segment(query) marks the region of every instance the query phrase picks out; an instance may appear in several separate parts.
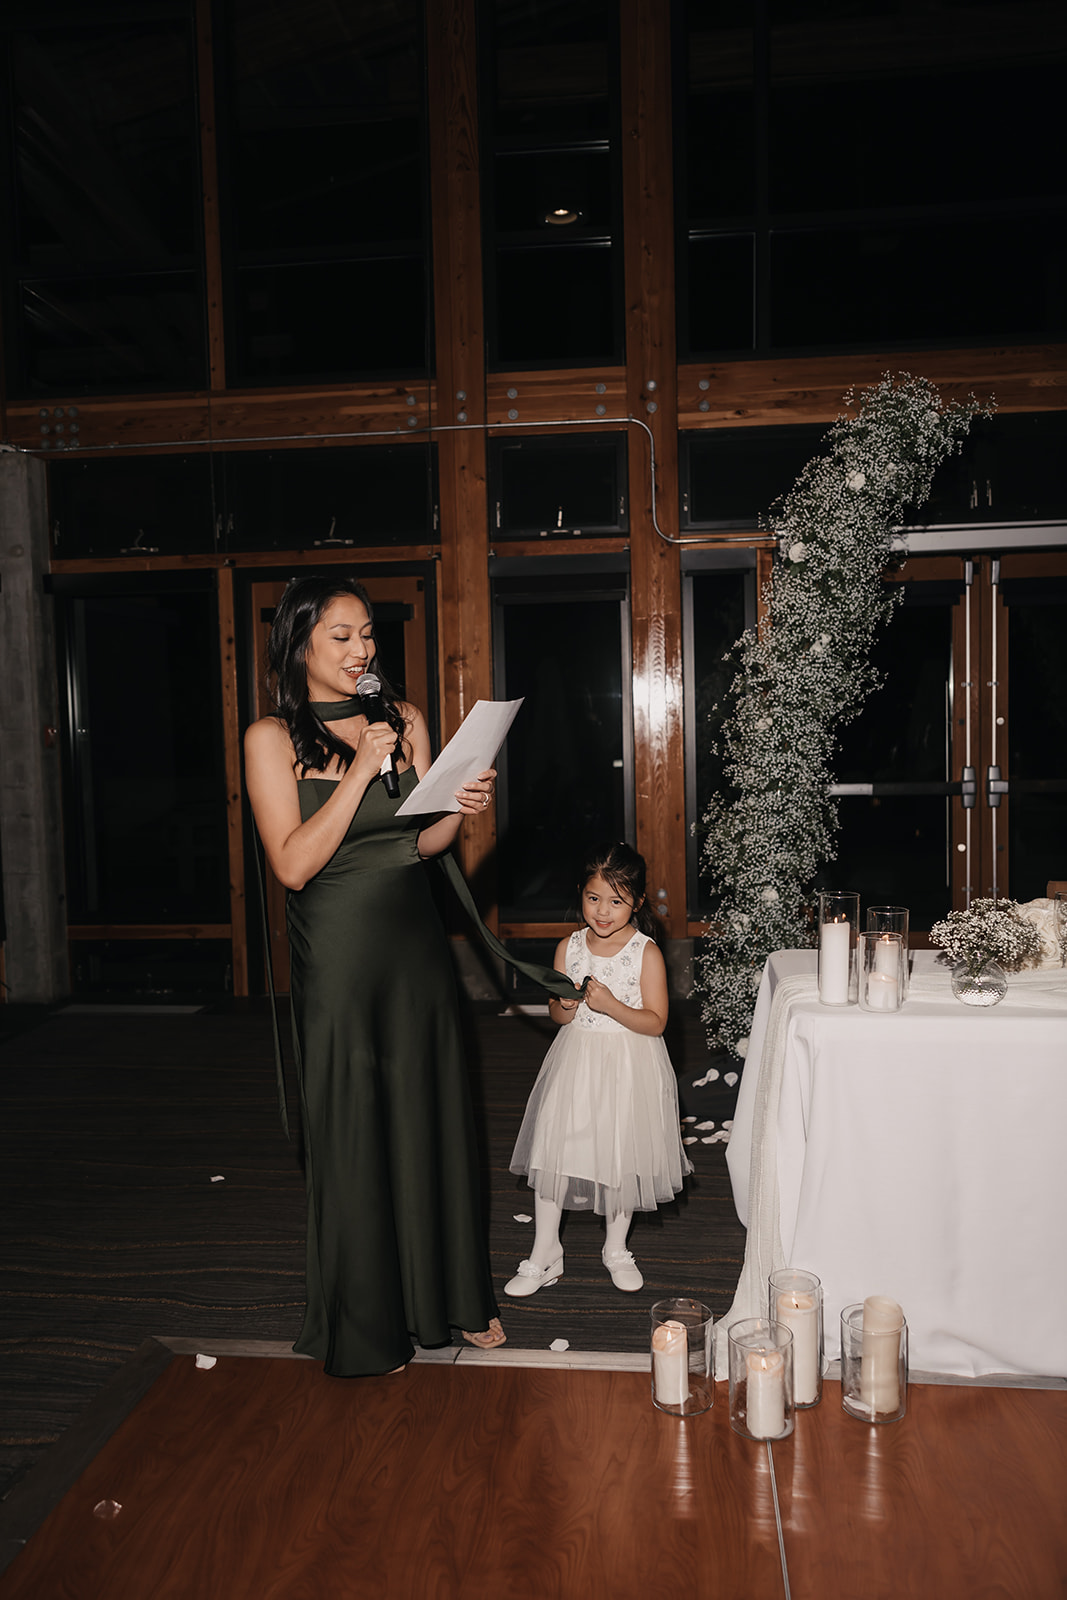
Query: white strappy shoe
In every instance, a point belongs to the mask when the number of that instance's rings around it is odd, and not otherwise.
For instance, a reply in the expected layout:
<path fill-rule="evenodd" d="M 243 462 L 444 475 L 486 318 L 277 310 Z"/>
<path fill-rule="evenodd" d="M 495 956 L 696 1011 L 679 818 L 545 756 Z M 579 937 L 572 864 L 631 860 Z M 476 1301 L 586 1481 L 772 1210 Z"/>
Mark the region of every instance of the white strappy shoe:
<path fill-rule="evenodd" d="M 561 1254 L 551 1265 L 541 1268 L 528 1259 L 521 1261 L 516 1274 L 504 1287 L 505 1294 L 516 1298 L 530 1296 L 543 1286 L 551 1286 L 563 1275 L 564 1259 Z"/>

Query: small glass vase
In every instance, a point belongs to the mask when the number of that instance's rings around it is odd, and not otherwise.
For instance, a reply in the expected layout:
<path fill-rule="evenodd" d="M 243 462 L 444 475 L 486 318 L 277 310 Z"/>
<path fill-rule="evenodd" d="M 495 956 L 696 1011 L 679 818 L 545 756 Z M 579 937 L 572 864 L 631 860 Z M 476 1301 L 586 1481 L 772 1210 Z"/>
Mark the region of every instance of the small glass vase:
<path fill-rule="evenodd" d="M 1007 992 L 1008 982 L 1005 970 L 995 961 L 990 959 L 978 964 L 961 961 L 953 969 L 951 983 L 953 995 L 964 1004 L 980 1007 L 989 1007 L 999 1003 Z"/>

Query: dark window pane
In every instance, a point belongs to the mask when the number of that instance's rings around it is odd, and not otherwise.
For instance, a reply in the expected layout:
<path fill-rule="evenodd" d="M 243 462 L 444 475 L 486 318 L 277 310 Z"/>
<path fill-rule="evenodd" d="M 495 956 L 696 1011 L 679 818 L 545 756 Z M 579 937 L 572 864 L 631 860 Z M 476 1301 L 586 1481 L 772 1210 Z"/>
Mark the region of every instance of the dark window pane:
<path fill-rule="evenodd" d="M 607 149 L 595 151 L 506 152 L 497 157 L 495 211 L 498 233 L 543 230 L 545 226 L 565 228 L 570 238 L 574 228 L 589 227 L 603 234 L 610 233 L 612 224 L 611 163 Z M 561 213 L 565 217 L 575 216 L 573 222 L 548 222 L 550 216 Z"/>
<path fill-rule="evenodd" d="M 613 252 L 608 248 L 574 247 L 554 249 L 498 250 L 496 257 L 497 337 L 495 359 L 498 364 L 613 361 L 620 356 L 615 337 Z"/>
<path fill-rule="evenodd" d="M 717 429 L 682 435 L 683 501 L 687 526 L 756 526 L 761 515 L 771 515 L 775 500 L 791 488 L 803 467 L 818 453 L 827 429 L 821 424 L 761 428 Z"/>
<path fill-rule="evenodd" d="M 1049 879 L 1067 879 L 1067 653 L 1064 642 L 1067 631 L 1067 577 L 1006 583 L 1009 665 L 1008 734 L 1010 895 L 1022 901 L 1044 896 Z"/>
<path fill-rule="evenodd" d="M 918 7 L 871 3 L 797 5 L 771 0 L 770 204 L 777 211 L 826 210 L 1008 200 L 1054 194 L 1062 190 L 1058 99 L 1064 63 L 1063 32 L 1049 27 L 1049 12 L 1043 5 Z M 995 107 L 995 134 L 973 149 L 964 149 L 947 131 L 973 126 L 976 107 Z"/>
<path fill-rule="evenodd" d="M 952 601 L 918 582 L 906 590 L 905 601 L 876 639 L 871 661 L 885 681 L 865 703 L 859 717 L 841 730 L 834 772 L 836 782 L 911 783 L 945 784 L 949 777 L 949 690 L 952 672 Z M 859 892 L 862 905 L 889 903 L 909 905 L 913 930 L 926 930 L 949 910 L 949 799 L 936 793 L 911 796 L 847 796 L 839 799 L 840 832 L 833 861 L 821 871 L 819 883 L 844 885 Z"/>
<path fill-rule="evenodd" d="M 33 394 L 60 391 L 84 393 L 195 387 L 204 381 L 205 344 L 200 281 L 192 272 L 31 280 L 22 285 L 21 301 L 24 377 L 21 387 Z"/>
<path fill-rule="evenodd" d="M 1067 518 L 1067 412 L 997 414 L 990 418 L 975 418 L 960 453 L 947 459 L 936 473 L 929 498 L 911 520 L 924 524 L 969 521 L 1023 521 Z"/>
<path fill-rule="evenodd" d="M 138 549 L 165 555 L 212 551 L 214 544 L 211 458 L 206 454 L 191 456 L 136 456 L 107 459 L 96 456 L 50 463 L 49 488 L 54 551 L 59 558 L 112 556 Z"/>
<path fill-rule="evenodd" d="M 247 268 L 237 275 L 236 362 L 238 376 L 249 381 L 283 381 L 303 377 L 342 378 L 370 372 L 423 372 L 427 371 L 424 268 L 423 259 L 401 258 Z"/>
<path fill-rule="evenodd" d="M 860 716 L 841 730 L 834 772 L 836 782 L 945 782 L 948 777 L 948 690 L 951 679 L 953 603 L 923 604 L 925 584 L 917 583 L 906 590 L 905 600 L 876 638 L 870 661 L 884 682 L 866 702 Z"/>
<path fill-rule="evenodd" d="M 433 542 L 436 458 L 424 443 L 383 447 L 302 449 L 282 452 L 238 452 L 226 457 L 228 522 L 226 546 L 234 550 L 295 549 L 343 543 L 364 546 Z"/>
<path fill-rule="evenodd" d="M 622 626 L 626 608 L 618 598 L 595 598 L 597 592 L 560 579 L 558 587 L 570 589 L 570 597 L 548 593 L 523 602 L 514 594 L 504 602 L 498 583 L 496 612 L 498 677 L 497 692 L 501 698 L 526 698 L 507 745 L 503 776 L 502 829 L 498 850 L 501 907 L 507 917 L 552 920 L 573 914 L 576 898 L 574 884 L 583 850 L 596 841 L 625 836 L 625 757 Z M 584 583 L 606 588 L 606 581 L 588 576 Z"/>
<path fill-rule="evenodd" d="M 494 132 L 498 139 L 526 142 L 537 139 L 559 142 L 609 136 L 610 126 L 609 75 L 615 22 L 609 0 L 573 0 L 569 4 L 516 5 L 507 0 L 498 0 L 486 8 L 494 48 L 490 103 L 494 111 Z"/>
<path fill-rule="evenodd" d="M 68 699 L 72 720 L 66 731 L 71 802 L 66 809 L 69 912 L 73 923 L 229 921 L 228 862 L 218 683 L 218 645 L 214 598 L 209 592 L 117 593 L 59 600 L 67 653 Z"/>
<path fill-rule="evenodd" d="M 684 114 L 685 141 L 684 212 L 690 228 L 722 217 L 749 214 L 755 206 L 755 131 L 753 93 L 754 60 L 751 0 L 693 0 L 686 6 L 685 61 L 687 68 L 687 95 Z"/>
<path fill-rule="evenodd" d="M 317 125 L 311 128 L 258 128 L 241 138 L 237 156 L 234 192 L 238 202 L 234 217 L 238 247 L 245 251 L 352 249 L 361 244 L 400 241 L 421 245 L 424 217 L 421 125 L 411 118 L 382 127 Z"/>
<path fill-rule="evenodd" d="M 751 234 L 690 240 L 688 251 L 688 336 L 684 343 L 690 352 L 718 350 L 750 350 L 755 342 L 754 306 L 754 240 Z"/>
<path fill-rule="evenodd" d="M 712 747 L 717 743 L 727 707 L 727 694 L 733 675 L 733 664 L 723 660 L 746 626 L 746 599 L 754 575 L 734 570 L 693 573 L 686 581 L 691 585 L 691 608 L 687 620 L 693 632 L 686 660 L 692 662 L 691 681 L 687 686 L 687 710 L 692 717 L 691 748 L 692 771 L 687 786 L 690 825 L 688 902 L 692 916 L 700 915 L 710 910 L 710 898 L 699 883 L 699 855 L 702 838 L 702 821 L 712 796 L 723 788 L 722 758 Z"/>
<path fill-rule="evenodd" d="M 834 860 L 819 874 L 819 886 L 843 886 L 859 892 L 862 908 L 876 903 L 908 906 L 912 931 L 926 931 L 951 908 L 946 845 L 949 817 L 949 800 L 939 796 L 877 797 L 847 796 L 839 801 L 840 830 Z"/>
<path fill-rule="evenodd" d="M 626 442 L 615 435 L 574 439 L 495 441 L 491 447 L 496 509 L 493 538 L 572 537 L 581 533 L 609 533 L 626 530 Z"/>
<path fill-rule="evenodd" d="M 423 143 L 421 22 L 416 0 L 396 0 L 388 6 L 308 6 L 296 0 L 231 0 L 228 30 L 235 122 L 231 200 L 236 242 L 242 250 L 341 248 L 405 239 L 421 247 L 425 216 Z"/>
<path fill-rule="evenodd" d="M 1063 216 L 1057 212 L 1046 218 L 995 219 L 939 226 L 915 224 L 771 234 L 772 341 L 778 347 L 1019 336 L 1050 337 L 1063 328 L 1067 306 Z"/>
<path fill-rule="evenodd" d="M 199 240 L 198 132 L 194 104 L 194 73 L 189 28 L 175 23 L 49 29 L 15 35 L 12 51 L 19 234 L 18 251 L 24 268 L 47 272 L 95 263 L 159 266 L 177 258 L 190 265 Z"/>
<path fill-rule="evenodd" d="M 78 995 L 158 1002 L 170 998 L 191 1003 L 202 997 L 218 996 L 232 992 L 231 944 L 229 940 L 152 940 L 73 940 L 70 945 L 70 967 L 73 992 Z"/>

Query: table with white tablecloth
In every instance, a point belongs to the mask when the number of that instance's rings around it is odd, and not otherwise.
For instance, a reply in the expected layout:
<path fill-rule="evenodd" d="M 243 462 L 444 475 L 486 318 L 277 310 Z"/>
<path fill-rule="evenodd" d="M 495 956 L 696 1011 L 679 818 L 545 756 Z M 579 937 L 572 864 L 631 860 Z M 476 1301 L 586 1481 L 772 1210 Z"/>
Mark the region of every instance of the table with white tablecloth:
<path fill-rule="evenodd" d="M 783 951 L 769 957 L 761 982 L 728 1153 L 735 1203 L 748 1232 L 745 1265 L 729 1320 L 766 1313 L 766 1275 L 784 1264 L 817 1273 L 824 1288 L 827 1359 L 838 1356 L 840 1308 L 878 1293 L 899 1301 L 908 1320 L 913 1368 L 972 1377 L 995 1372 L 1067 1376 L 1067 977 L 1062 969 L 1010 975 L 1006 999 L 988 1010 L 964 1006 L 951 994 L 949 973 L 932 952 L 914 951 L 910 995 L 898 1013 L 872 1013 L 818 1002 L 815 951 Z"/>

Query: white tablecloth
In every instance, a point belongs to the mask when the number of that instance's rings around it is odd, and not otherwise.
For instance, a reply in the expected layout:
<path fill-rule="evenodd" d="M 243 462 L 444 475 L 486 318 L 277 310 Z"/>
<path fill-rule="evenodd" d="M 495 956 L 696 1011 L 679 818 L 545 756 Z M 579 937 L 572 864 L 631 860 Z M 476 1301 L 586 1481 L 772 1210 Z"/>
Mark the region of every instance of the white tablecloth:
<path fill-rule="evenodd" d="M 932 952 L 914 952 L 910 997 L 899 1013 L 882 1015 L 817 1002 L 814 951 L 782 951 L 769 958 L 761 984 L 728 1154 L 735 1204 L 748 1232 L 745 1266 L 733 1308 L 723 1323 L 766 1312 L 766 1274 L 784 1264 L 816 1272 L 824 1286 L 827 1359 L 839 1356 L 839 1310 L 872 1294 L 890 1295 L 902 1305 L 909 1324 L 910 1362 L 915 1369 L 972 1376 L 995 1372 L 1067 1376 L 1067 974 L 1059 970 L 1011 975 L 1006 999 L 992 1009 L 967 1008 L 951 996 L 948 973 Z"/>

